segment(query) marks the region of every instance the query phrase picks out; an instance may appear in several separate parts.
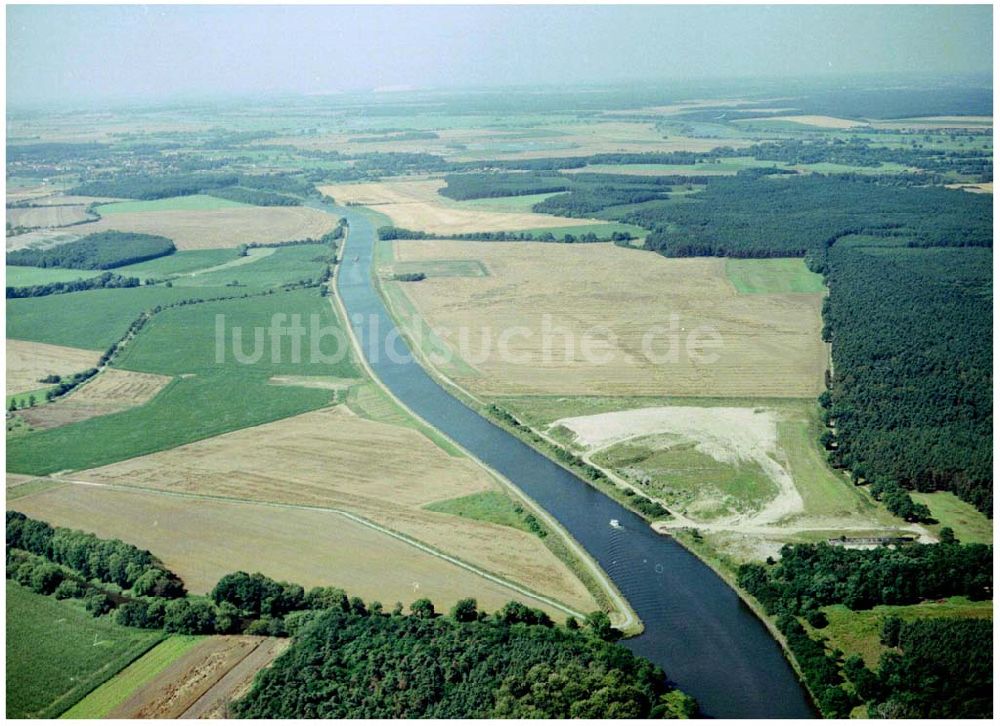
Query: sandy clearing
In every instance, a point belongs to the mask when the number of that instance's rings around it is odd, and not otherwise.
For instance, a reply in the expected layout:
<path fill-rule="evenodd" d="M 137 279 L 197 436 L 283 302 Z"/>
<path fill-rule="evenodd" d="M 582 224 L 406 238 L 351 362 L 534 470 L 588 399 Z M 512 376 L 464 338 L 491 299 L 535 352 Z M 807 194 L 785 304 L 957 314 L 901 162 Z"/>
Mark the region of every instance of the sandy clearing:
<path fill-rule="evenodd" d="M 657 254 L 605 244 L 579 245 L 442 241 L 400 241 L 394 245 L 399 261 L 479 259 L 491 271 L 488 277 L 429 278 L 417 284 L 397 285 L 423 317 L 480 376 L 451 376 L 476 395 L 663 395 L 806 398 L 820 395 L 828 355 L 820 336 L 822 295 L 737 295 L 725 274 L 725 261 L 712 258 L 669 259 Z M 722 344 L 716 348 L 700 347 L 703 342 L 715 340 L 713 330 Z"/>
<path fill-rule="evenodd" d="M 69 375 L 95 367 L 102 352 L 12 339 L 6 339 L 6 391 L 7 395 L 41 389 L 47 386 L 39 381 L 48 375 Z"/>
<path fill-rule="evenodd" d="M 784 463 L 784 454 L 779 449 L 775 414 L 762 409 L 730 407 L 677 407 L 669 406 L 628 410 L 560 419 L 552 423 L 552 427 L 562 426 L 574 433 L 577 441 L 589 449 L 588 455 L 613 444 L 653 434 L 675 434 L 697 442 L 696 449 L 722 463 L 754 461 L 778 487 L 779 494 L 750 518 L 732 517 L 726 522 L 750 521 L 757 526 L 773 522 L 803 511 L 803 501 Z"/>
<path fill-rule="evenodd" d="M 161 235 L 172 239 L 179 250 L 233 247 L 254 242 L 266 243 L 309 238 L 317 239 L 334 228 L 337 221 L 330 215 L 307 207 L 240 207 L 212 210 L 183 210 L 121 213 L 110 215 L 98 221 L 77 226 L 73 229 L 81 234 L 112 230 L 127 231 Z"/>
<path fill-rule="evenodd" d="M 21 415 L 33 428 L 40 429 L 54 428 L 94 417 L 122 411 L 148 402 L 172 380 L 169 376 L 110 368 L 105 368 L 101 373 L 63 398 L 52 403 L 21 411 Z"/>
<path fill-rule="evenodd" d="M 8 224 L 15 227 L 37 228 L 44 227 L 58 227 L 75 224 L 94 217 L 87 214 L 85 205 L 68 205 L 64 206 L 47 206 L 16 208 L 8 208 L 6 219 Z"/>
<path fill-rule="evenodd" d="M 372 207 L 390 217 L 395 225 L 407 229 L 443 234 L 502 231 L 554 227 L 577 226 L 603 222 L 599 220 L 575 219 L 535 213 L 505 212 L 461 208 L 459 204 L 438 194 L 438 190 L 446 184 L 440 179 L 412 180 L 398 180 L 324 186 L 319 191 L 332 196 L 339 204 L 354 203 Z"/>
<path fill-rule="evenodd" d="M 809 126 L 828 128 L 842 129 L 853 128 L 863 126 L 868 126 L 869 122 L 834 117 L 822 115 L 789 115 L 787 116 L 781 116 L 741 119 L 741 121 L 785 121 L 797 123 Z"/>
<path fill-rule="evenodd" d="M 379 600 L 389 606 L 398 601 L 407 604 L 421 597 L 429 597 L 442 612 L 463 597 L 475 596 L 483 607 L 493 611 L 514 598 L 563 618 L 562 611 L 350 519 L 334 512 L 277 507 L 261 504 L 170 496 L 159 493 L 70 484 L 19 498 L 17 510 L 55 525 L 85 530 L 104 538 L 117 538 L 156 553 L 168 568 L 180 575 L 191 593 L 207 594 L 223 575 L 238 570 L 262 573 L 276 579 L 294 582 L 306 588 L 334 585 L 368 601 Z"/>
<path fill-rule="evenodd" d="M 492 489 L 498 485 L 479 467 L 467 459 L 450 456 L 416 430 L 361 418 L 344 407 L 334 407 L 215 437 L 173 449 L 74 474 L 80 480 L 237 499 L 335 508 L 353 512 L 382 526 L 404 534 L 510 580 L 552 596 L 586 613 L 594 601 L 583 585 L 537 536 L 509 527 L 427 511 L 423 505 Z"/>
<path fill-rule="evenodd" d="M 985 183 L 971 183 L 949 184 L 944 186 L 953 189 L 959 189 L 973 193 L 980 193 L 993 194 L 993 182 L 987 182 Z"/>

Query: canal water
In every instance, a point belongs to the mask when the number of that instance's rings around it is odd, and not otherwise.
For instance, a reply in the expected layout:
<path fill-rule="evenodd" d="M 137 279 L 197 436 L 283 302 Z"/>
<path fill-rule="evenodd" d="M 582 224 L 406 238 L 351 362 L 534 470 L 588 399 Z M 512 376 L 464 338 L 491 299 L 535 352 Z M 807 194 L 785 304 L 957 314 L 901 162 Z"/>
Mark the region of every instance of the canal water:
<path fill-rule="evenodd" d="M 388 335 L 396 328 L 374 286 L 372 270 L 376 231 L 370 219 L 357 210 L 318 204 L 309 205 L 348 219 L 351 229 L 336 285 L 372 370 L 396 396 L 427 422 L 447 434 L 486 464 L 502 474 L 555 517 L 606 571 L 646 626 L 643 635 L 622 641 L 627 648 L 659 665 L 673 683 L 696 699 L 705 715 L 718 718 L 810 718 L 816 715 L 802 686 L 772 636 L 729 586 L 704 564 L 669 537 L 658 535 L 639 517 L 467 407 L 435 382 L 412 357 L 387 356 L 385 345 L 390 344 L 400 353 L 408 351 L 400 335 Z M 620 520 L 621 529 L 609 527 L 610 519 Z"/>

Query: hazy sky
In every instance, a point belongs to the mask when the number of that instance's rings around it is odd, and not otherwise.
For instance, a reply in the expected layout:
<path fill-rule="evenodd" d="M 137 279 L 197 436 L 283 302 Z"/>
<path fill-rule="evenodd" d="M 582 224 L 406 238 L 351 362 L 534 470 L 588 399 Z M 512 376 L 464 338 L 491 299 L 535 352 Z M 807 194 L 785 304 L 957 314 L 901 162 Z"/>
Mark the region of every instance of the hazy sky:
<path fill-rule="evenodd" d="M 628 80 L 747 76 L 800 76 L 883 72 L 988 73 L 992 70 L 992 6 L 712 6 L 708 7 L 592 6 L 439 6 L 435 7 L 317 6 L 7 6 L 7 89 L 9 105 L 65 100 L 288 91 L 307 93 L 403 86 L 420 87 L 604 82 Z"/>

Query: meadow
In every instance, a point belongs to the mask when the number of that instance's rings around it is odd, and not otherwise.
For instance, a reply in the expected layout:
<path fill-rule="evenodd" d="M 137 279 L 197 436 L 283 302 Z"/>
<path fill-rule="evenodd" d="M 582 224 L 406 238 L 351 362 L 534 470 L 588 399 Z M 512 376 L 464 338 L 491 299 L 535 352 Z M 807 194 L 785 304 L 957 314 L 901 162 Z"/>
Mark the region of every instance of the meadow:
<path fill-rule="evenodd" d="M 737 291 L 742 294 L 824 293 L 825 289 L 822 276 L 809 270 L 802 259 L 794 258 L 773 258 L 764 260 L 748 259 L 727 259 L 725 267 L 726 275 Z"/>
<path fill-rule="evenodd" d="M 107 618 L 96 619 L 86 612 L 80 602 L 58 601 L 51 597 L 39 595 L 9 580 L 6 584 L 6 640 L 7 646 L 6 714 L 12 718 L 51 718 L 58 715 L 164 638 L 161 632 L 139 630 L 115 625 Z"/>

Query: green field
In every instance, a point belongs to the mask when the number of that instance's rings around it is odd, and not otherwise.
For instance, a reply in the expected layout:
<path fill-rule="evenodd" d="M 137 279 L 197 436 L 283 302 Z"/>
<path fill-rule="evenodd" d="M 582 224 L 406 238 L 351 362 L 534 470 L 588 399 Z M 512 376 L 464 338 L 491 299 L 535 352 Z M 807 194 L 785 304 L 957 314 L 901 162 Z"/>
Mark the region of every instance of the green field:
<path fill-rule="evenodd" d="M 114 709 L 123 703 L 133 694 L 196 645 L 202 638 L 198 636 L 174 635 L 161 642 L 109 680 L 102 684 L 61 715 L 60 718 L 73 718 L 92 719 L 105 717 Z"/>
<path fill-rule="evenodd" d="M 435 277 L 485 277 L 489 275 L 489 271 L 482 262 L 475 260 L 461 260 L 433 260 L 398 262 L 392 263 L 392 274 L 401 274 L 424 273 L 428 278 Z"/>
<path fill-rule="evenodd" d="M 636 174 L 640 172 L 645 175 L 711 176 L 734 175 L 742 169 L 756 168 L 782 167 L 786 165 L 778 162 L 757 160 L 750 157 L 733 157 L 707 163 L 688 164 L 600 164 L 587 166 L 582 171 L 588 173 L 613 174 Z"/>
<path fill-rule="evenodd" d="M 930 509 L 932 516 L 939 523 L 927 526 L 936 533 L 943 527 L 951 527 L 959 541 L 967 543 L 993 544 L 993 532 L 992 521 L 974 507 L 960 499 L 954 493 L 941 491 L 931 493 L 911 492 L 911 496 L 916 502 L 925 504 Z"/>
<path fill-rule="evenodd" d="M 10 287 L 17 287 L 48 284 L 55 282 L 65 282 L 96 277 L 101 271 L 87 270 L 77 270 L 54 268 L 43 268 L 15 265 L 7 265 L 6 270 L 6 285 Z"/>
<path fill-rule="evenodd" d="M 449 500 L 433 503 L 423 507 L 427 510 L 455 515 L 471 519 L 488 522 L 511 527 L 525 531 L 531 531 L 524 520 L 524 514 L 517 512 L 511 499 L 501 492 L 495 491 L 486 491 Z"/>
<path fill-rule="evenodd" d="M 7 716 L 13 718 L 51 718 L 58 715 L 107 679 L 114 675 L 163 638 L 163 633 L 116 626 L 107 618 L 95 619 L 86 612 L 79 601 L 61 601 L 37 594 L 9 580 L 6 584 L 6 698 Z"/>
<path fill-rule="evenodd" d="M 804 260 L 797 258 L 772 258 L 770 259 L 727 259 L 725 268 L 727 277 L 739 293 L 746 294 L 823 293 L 825 289 L 822 276 L 812 272 L 806 266 Z"/>
<path fill-rule="evenodd" d="M 543 201 L 555 193 L 543 193 L 539 194 L 485 198 L 456 201 L 449 200 L 449 206 L 459 209 L 482 211 L 507 212 L 531 212 L 534 205 Z"/>
<path fill-rule="evenodd" d="M 141 312 L 157 305 L 163 305 L 194 297 L 207 298 L 233 295 L 235 290 L 223 288 L 194 290 L 157 286 L 122 289 L 104 289 L 32 298 L 11 299 L 7 301 L 7 337 L 86 349 L 103 350 L 119 339 Z"/>
<path fill-rule="evenodd" d="M 238 283 L 240 287 L 255 290 L 293 283 L 306 279 L 314 279 L 322 273 L 324 264 L 334 254 L 328 245 L 315 244 L 290 246 L 279 248 L 259 248 L 248 251 L 248 256 L 227 261 L 221 269 L 206 269 L 196 274 L 179 277 L 172 280 L 173 286 L 194 287 L 216 287 Z"/>
<path fill-rule="evenodd" d="M 65 469 L 88 468 L 164 449 L 227 432 L 306 412 L 331 403 L 333 392 L 315 388 L 269 385 L 268 380 L 275 375 L 357 377 L 358 371 L 349 352 L 333 364 L 311 359 L 311 332 L 301 341 L 300 362 L 295 362 L 291 336 L 284 336 L 275 348 L 267 331 L 275 314 L 290 316 L 278 322 L 287 325 L 291 315 L 299 315 L 302 324 L 308 331 L 314 319 L 318 329 L 330 332 L 318 342 L 320 353 L 333 358 L 346 338 L 336 336 L 341 327 L 327 299 L 310 289 L 225 301 L 215 301 L 169 309 L 154 318 L 115 363 L 118 368 L 176 376 L 152 401 L 142 406 L 49 430 L 30 433 L 8 442 L 8 470 L 12 472 L 46 474 Z M 254 328 L 261 328 L 260 360 L 249 365 L 237 361 L 232 342 L 234 328 L 240 328 L 243 357 L 253 355 L 255 348 Z M 216 360 L 216 315 L 224 316 L 225 331 L 222 363 Z"/>
<path fill-rule="evenodd" d="M 203 194 L 192 195 L 145 201 L 116 202 L 97 206 L 96 211 L 102 215 L 112 215 L 122 213 L 171 211 L 207 211 L 226 208 L 253 206 L 242 203 Z"/>
<path fill-rule="evenodd" d="M 214 267 L 236 259 L 236 249 L 208 249 L 206 250 L 187 250 L 174 252 L 173 254 L 115 269 L 118 274 L 137 276 L 143 279 L 150 278 L 160 279 Z"/>
<path fill-rule="evenodd" d="M 882 654 L 889 650 L 879 642 L 879 631 L 882 620 L 890 616 L 896 616 L 906 620 L 913 620 L 939 617 L 966 618 L 992 618 L 993 608 L 992 601 L 973 602 L 963 597 L 953 597 L 944 601 L 902 606 L 876 606 L 870 610 L 853 611 L 842 605 L 837 605 L 820 608 L 826 613 L 829 623 L 824 629 L 816 629 L 804 624 L 812 636 L 826 638 L 828 650 L 839 649 L 847 655 L 859 654 L 869 667 L 876 667 Z"/>

